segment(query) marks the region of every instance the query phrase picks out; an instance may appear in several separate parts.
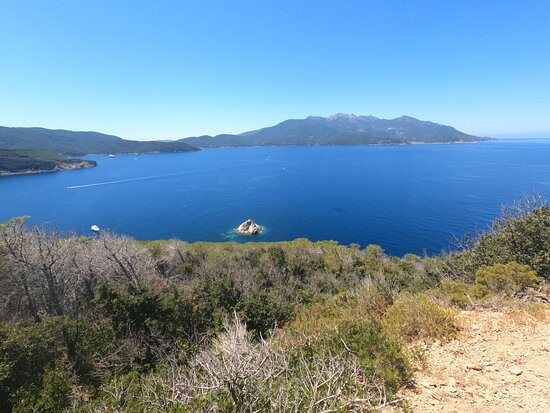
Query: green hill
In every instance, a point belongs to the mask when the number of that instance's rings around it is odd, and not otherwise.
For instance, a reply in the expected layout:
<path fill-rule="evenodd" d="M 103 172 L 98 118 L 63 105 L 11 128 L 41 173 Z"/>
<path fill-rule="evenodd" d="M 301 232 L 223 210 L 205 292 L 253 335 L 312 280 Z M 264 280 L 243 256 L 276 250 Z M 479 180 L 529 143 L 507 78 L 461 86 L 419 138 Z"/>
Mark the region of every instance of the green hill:
<path fill-rule="evenodd" d="M 63 156 L 49 153 L 44 151 L 20 149 L 16 150 L 0 149 L 0 175 L 16 174 L 21 173 L 27 173 L 50 172 L 68 169 L 75 169 L 87 167 L 91 167 L 96 165 L 95 161 L 72 158 L 67 158 Z"/>
<path fill-rule="evenodd" d="M 166 152 L 179 152 L 199 150 L 186 142 L 177 141 L 173 142 L 147 141 L 138 141 L 126 140 L 116 136 L 103 134 L 95 132 L 79 132 L 63 130 L 54 130 L 42 128 L 0 127 L 0 149 L 35 149 L 58 154 L 68 154 L 73 155 L 96 154 L 141 153 Z"/>
<path fill-rule="evenodd" d="M 274 126 L 235 135 L 224 134 L 212 137 L 208 136 L 193 137 L 179 140 L 202 148 L 245 146 L 275 146 L 298 145 L 302 146 L 319 145 L 364 145 L 387 144 L 438 143 L 465 143 L 481 141 L 489 139 L 466 134 L 452 127 L 404 116 L 394 119 L 381 119 L 371 116 L 361 116 L 341 114 L 337 114 L 329 117 L 310 116 L 304 119 L 295 119 L 287 120 Z"/>

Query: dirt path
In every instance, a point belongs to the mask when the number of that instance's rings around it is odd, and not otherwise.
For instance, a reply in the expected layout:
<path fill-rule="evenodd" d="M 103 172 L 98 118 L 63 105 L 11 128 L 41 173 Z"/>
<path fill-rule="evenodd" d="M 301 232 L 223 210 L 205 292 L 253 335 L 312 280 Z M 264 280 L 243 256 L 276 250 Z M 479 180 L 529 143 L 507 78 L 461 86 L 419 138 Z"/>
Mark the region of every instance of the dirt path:
<path fill-rule="evenodd" d="M 535 316 L 522 312 L 514 312 L 506 314 L 498 312 L 463 312 L 460 315 L 463 328 L 460 338 L 443 345 L 432 345 L 425 351 L 427 366 L 416 374 L 416 389 L 404 391 L 404 395 L 415 413 L 445 413 L 450 412 L 463 413 L 530 412 L 550 412 L 550 311 L 542 312 Z"/>

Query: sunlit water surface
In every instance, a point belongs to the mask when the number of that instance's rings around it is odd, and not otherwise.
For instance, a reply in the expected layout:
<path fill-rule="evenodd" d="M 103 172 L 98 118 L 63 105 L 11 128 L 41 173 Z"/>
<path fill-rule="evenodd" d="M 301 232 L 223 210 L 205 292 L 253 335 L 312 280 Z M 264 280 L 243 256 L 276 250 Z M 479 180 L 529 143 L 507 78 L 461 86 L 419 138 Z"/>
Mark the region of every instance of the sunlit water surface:
<path fill-rule="evenodd" d="M 141 239 L 179 238 L 190 241 L 247 241 L 279 241 L 304 237 L 313 240 L 333 239 L 342 243 L 379 244 L 390 254 L 418 253 L 435 253 L 448 247 L 453 235 L 484 228 L 499 214 L 500 206 L 535 192 L 548 196 L 550 192 L 550 140 L 526 140 L 489 142 L 480 144 L 347 147 L 267 147 L 212 149 L 189 153 L 88 157 L 98 162 L 97 168 L 47 174 L 0 177 L 0 220 L 28 214 L 32 223 L 48 222 L 55 227 L 88 235 L 93 224 Z M 268 229 L 264 234 L 251 238 L 237 237 L 231 230 L 249 216 Z"/>

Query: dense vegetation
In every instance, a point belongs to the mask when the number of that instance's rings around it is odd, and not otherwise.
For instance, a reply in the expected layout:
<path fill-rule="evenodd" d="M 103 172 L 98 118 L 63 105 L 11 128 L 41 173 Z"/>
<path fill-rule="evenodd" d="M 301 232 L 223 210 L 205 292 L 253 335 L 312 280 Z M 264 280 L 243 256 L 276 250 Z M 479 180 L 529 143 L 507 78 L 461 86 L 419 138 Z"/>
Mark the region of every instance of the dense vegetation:
<path fill-rule="evenodd" d="M 538 204 L 506 212 L 488 233 L 467 239 L 466 249 L 441 256 L 421 258 L 411 254 L 401 258 L 387 256 L 380 247 L 371 245 L 363 249 L 357 245 L 343 246 L 331 241 L 313 242 L 303 239 L 277 243 L 187 243 L 175 240 L 144 242 L 106 233 L 94 238 L 60 235 L 46 227 L 26 227 L 24 218 L 14 219 L 0 226 L 0 411 L 157 412 L 321 412 L 369 411 L 394 402 L 398 390 L 410 383 L 417 340 L 448 340 L 459 330 L 451 306 L 487 305 L 495 296 L 520 297 L 550 278 L 550 206 Z"/>
<path fill-rule="evenodd" d="M 371 116 L 361 116 L 338 114 L 327 118 L 316 116 L 311 116 L 305 119 L 295 119 L 287 120 L 274 126 L 243 133 L 239 135 L 229 135 L 205 136 L 182 139 L 182 141 L 202 148 L 221 147 L 248 146 L 314 145 L 364 145 L 383 144 L 430 143 L 474 142 L 488 139 L 465 134 L 449 126 L 428 122 L 405 116 L 391 120 L 378 118 Z"/>
<path fill-rule="evenodd" d="M 139 141 L 126 140 L 119 137 L 95 132 L 79 132 L 38 128 L 0 127 L 0 149 L 31 149 L 49 152 L 55 154 L 66 154 L 73 155 L 96 154 L 139 153 L 166 152 L 180 152 L 197 150 L 197 148 L 183 142 Z"/>
<path fill-rule="evenodd" d="M 7 173 L 13 173 L 39 171 L 44 172 L 75 167 L 93 166 L 97 165 L 94 161 L 71 158 L 67 158 L 63 156 L 52 154 L 44 151 L 32 150 L 12 150 L 0 149 L 0 174 Z"/>

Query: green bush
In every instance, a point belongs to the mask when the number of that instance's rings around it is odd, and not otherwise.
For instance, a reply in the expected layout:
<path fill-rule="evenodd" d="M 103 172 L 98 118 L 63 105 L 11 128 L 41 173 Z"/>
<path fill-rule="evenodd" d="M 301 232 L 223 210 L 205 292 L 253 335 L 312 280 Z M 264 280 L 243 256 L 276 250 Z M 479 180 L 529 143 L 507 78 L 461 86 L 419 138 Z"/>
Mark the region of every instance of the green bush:
<path fill-rule="evenodd" d="M 497 294 L 517 297 L 544 278 L 550 279 L 550 206 L 545 206 L 502 215 L 490 232 L 466 241 L 466 249 L 449 255 L 423 258 L 408 253 L 402 259 L 386 255 L 381 247 L 372 245 L 362 250 L 356 245 L 345 247 L 333 241 L 311 242 L 305 239 L 276 243 L 187 243 L 179 241 L 156 241 L 140 243 L 114 236 L 111 241 L 99 239 L 61 238 L 54 232 L 30 230 L 14 221 L 17 231 L 2 232 L 10 243 L 25 251 L 24 259 L 32 258 L 30 266 L 22 266 L 19 257 L 0 247 L 0 300 L 4 300 L 0 326 L 0 411 L 61 411 L 69 402 L 70 393 L 84 405 L 98 402 L 96 411 L 144 412 L 172 399 L 157 389 L 160 370 L 167 369 L 165 380 L 175 373 L 187 375 L 197 355 L 212 348 L 212 338 L 222 330 L 223 321 L 236 312 L 252 334 L 247 339 L 257 351 L 267 344 L 263 338 L 275 327 L 283 327 L 267 341 L 273 364 L 284 367 L 284 373 L 259 380 L 250 390 L 259 391 L 257 411 L 264 411 L 273 389 L 288 397 L 294 411 L 303 411 L 311 401 L 329 411 L 354 411 L 358 406 L 348 404 L 350 399 L 374 400 L 378 390 L 369 384 L 381 385 L 390 396 L 408 380 L 411 371 L 404 353 L 415 340 L 445 340 L 453 337 L 458 328 L 453 312 L 420 293 L 431 287 L 430 294 L 445 304 L 465 308 Z M 67 289 L 57 291 L 67 304 L 60 313 L 74 318 L 48 317 L 30 306 L 44 299 L 45 278 L 37 269 L 48 263 L 33 245 L 37 233 L 55 241 L 53 245 L 71 245 L 74 258 L 63 263 L 63 271 L 55 274 L 62 281 L 76 273 L 81 281 L 66 283 Z M 213 406 L 221 412 L 236 411 L 227 390 L 202 390 L 190 402 L 182 402 L 171 411 L 204 411 Z M 135 277 L 124 279 L 105 257 L 106 242 L 120 247 L 120 265 L 136 265 Z M 314 373 L 325 393 L 316 395 L 307 382 Z M 127 404 L 120 404 L 108 394 L 125 394 Z M 30 314 L 36 315 L 34 324 L 23 320 Z M 334 401 L 334 383 L 342 397 Z M 200 377 L 201 369 L 191 372 Z"/>
<path fill-rule="evenodd" d="M 24 322 L 0 325 L 0 411 L 8 411 L 19 405 L 19 411 L 31 411 L 36 408 L 40 411 L 57 411 L 55 406 L 65 403 L 68 399 L 69 384 L 76 380 L 85 386 L 99 386 L 98 378 L 100 371 L 96 364 L 98 357 L 107 355 L 116 348 L 116 342 L 109 328 L 98 328 L 89 322 L 79 321 L 56 317 L 42 319 L 42 323 L 30 323 Z"/>
<path fill-rule="evenodd" d="M 438 304 L 425 296 L 406 292 L 403 292 L 388 310 L 382 321 L 384 327 L 390 336 L 394 337 L 409 343 L 419 340 L 430 341 L 435 340 L 439 340 L 443 341 L 453 337 L 458 330 L 458 325 L 453 311 Z"/>
<path fill-rule="evenodd" d="M 285 391 L 295 391 L 292 386 L 302 387 L 299 381 L 295 382 L 294 377 L 307 377 L 311 372 L 331 360 L 340 360 L 336 364 L 349 367 L 354 365 L 358 367 L 346 373 L 342 379 L 347 381 L 344 387 L 349 394 L 358 394 L 367 399 L 382 388 L 387 397 L 391 397 L 410 380 L 412 373 L 410 364 L 399 343 L 386 335 L 380 323 L 375 321 L 342 321 L 336 329 L 311 338 L 303 345 L 292 348 L 289 353 L 289 368 L 292 373 L 285 384 L 289 388 Z M 341 394 L 342 400 L 346 400 L 346 394 Z M 339 396 L 331 395 L 335 400 L 339 400 Z"/>
<path fill-rule="evenodd" d="M 360 364 L 366 368 L 367 374 L 381 380 L 388 395 L 394 394 L 411 378 L 411 371 L 409 363 L 400 346 L 397 342 L 389 338 L 384 332 L 381 324 L 377 322 L 344 322 L 339 327 L 337 333 L 332 339 L 332 346 L 341 351 L 347 351 L 357 358 Z"/>
<path fill-rule="evenodd" d="M 68 367 L 58 363 L 55 367 L 46 369 L 42 379 L 42 383 L 24 388 L 18 395 L 18 401 L 13 410 L 14 413 L 25 413 L 31 411 L 37 411 L 47 413 L 55 413 L 63 411 L 68 407 L 71 399 L 71 388 L 76 385 L 77 380 L 75 375 Z"/>
<path fill-rule="evenodd" d="M 277 339 L 281 347 L 287 348 L 307 340 L 312 339 L 337 330 L 338 326 L 345 322 L 356 322 L 379 321 L 391 303 L 391 296 L 372 285 L 366 285 L 360 288 L 324 298 L 299 309 L 291 321 L 279 332 Z"/>
<path fill-rule="evenodd" d="M 291 301 L 287 300 L 282 297 L 277 295 L 275 290 L 271 292 L 259 292 L 244 300 L 238 304 L 237 309 L 250 331 L 257 337 L 266 337 L 270 330 L 286 323 L 292 317 L 294 310 L 294 306 Z"/>
<path fill-rule="evenodd" d="M 94 302 L 99 313 L 108 320 L 120 340 L 131 339 L 133 346 L 133 354 L 129 356 L 127 362 L 135 364 L 135 368 L 146 371 L 154 367 L 166 351 L 183 359 L 193 352 L 197 347 L 199 340 L 207 341 L 210 333 L 213 328 L 217 313 L 209 300 L 202 300 L 201 295 L 194 291 L 181 290 L 175 287 L 164 288 L 145 284 L 139 287 L 132 284 L 117 286 L 103 283 L 98 285 Z"/>
<path fill-rule="evenodd" d="M 428 294 L 433 296 L 451 306 L 458 307 L 464 309 L 470 307 L 478 296 L 474 288 L 474 285 L 463 280 L 454 280 L 450 278 L 443 278 L 440 283 L 439 287 L 429 290 Z"/>
<path fill-rule="evenodd" d="M 411 369 L 408 360 L 397 341 L 393 340 L 386 335 L 380 323 L 375 321 L 368 322 L 364 321 L 344 321 L 333 331 L 317 337 L 302 347 L 296 347 L 291 352 L 291 360 L 296 360 L 306 355 L 306 359 L 315 360 L 314 355 L 325 357 L 330 357 L 340 354 L 353 358 L 362 366 L 368 377 L 374 378 L 383 385 L 388 394 L 392 394 L 404 385 L 411 377 Z"/>
<path fill-rule="evenodd" d="M 480 290 L 485 293 L 503 294 L 510 297 L 515 297 L 525 292 L 528 288 L 536 286 L 542 282 L 542 278 L 538 277 L 535 271 L 524 265 L 513 262 L 506 264 L 496 264 L 492 266 L 482 266 L 476 273 L 475 280 L 475 284 L 480 287 Z"/>
<path fill-rule="evenodd" d="M 330 411 L 336 412 L 369 411 L 370 406 L 380 402 L 380 394 L 391 397 L 412 378 L 410 366 L 398 343 L 388 338 L 379 323 L 343 323 L 334 331 L 288 352 L 280 352 L 271 342 L 252 340 L 242 324 L 236 320 L 225 325 L 225 331 L 219 335 L 210 348 L 203 350 L 185 366 L 171 365 L 154 373 L 138 375 L 134 372 L 121 377 L 116 377 L 104 385 L 93 403 L 94 409 L 87 410 L 87 404 L 80 402 L 80 412 L 105 411 L 117 411 L 128 413 L 164 411 L 172 413 L 216 411 L 220 413 Z"/>
<path fill-rule="evenodd" d="M 462 243 L 465 249 L 450 255 L 445 260 L 446 272 L 454 278 L 463 277 L 473 280 L 473 276 L 480 267 L 513 262 L 529 266 L 545 279 L 550 280 L 550 205 L 543 205 L 533 210 L 529 205 L 515 207 L 512 211 L 505 208 L 502 217 L 494 221 L 491 231 L 476 237 L 466 236 Z"/>

